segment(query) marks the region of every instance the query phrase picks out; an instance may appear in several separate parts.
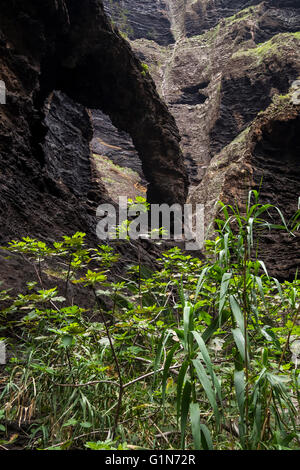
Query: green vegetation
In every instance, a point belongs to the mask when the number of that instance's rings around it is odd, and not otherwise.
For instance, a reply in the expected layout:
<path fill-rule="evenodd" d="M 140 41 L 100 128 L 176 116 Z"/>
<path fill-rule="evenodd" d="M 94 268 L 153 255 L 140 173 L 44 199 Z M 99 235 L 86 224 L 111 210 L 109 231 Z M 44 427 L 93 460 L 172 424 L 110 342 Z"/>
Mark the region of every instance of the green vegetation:
<path fill-rule="evenodd" d="M 109 6 L 112 24 L 116 24 L 119 29 L 121 35 L 127 40 L 128 38 L 129 37 L 133 35 L 133 29 L 129 22 L 128 17 L 128 15 L 129 11 L 123 7 L 121 3 L 117 0 L 109 0 Z"/>
<path fill-rule="evenodd" d="M 222 39 L 223 33 L 221 37 L 220 32 L 224 33 L 228 32 L 230 27 L 236 23 L 251 19 L 254 20 L 258 10 L 258 7 L 252 6 L 244 9 L 232 16 L 222 19 L 222 23 L 219 22 L 215 27 L 198 36 L 193 36 L 189 41 L 198 41 L 210 43 L 214 42 L 218 38 Z"/>
<path fill-rule="evenodd" d="M 259 9 L 259 6 L 252 6 L 248 7 L 231 16 L 232 17 L 225 18 L 225 22 L 227 26 L 228 25 L 254 17 L 257 13 Z"/>
<path fill-rule="evenodd" d="M 141 63 L 142 69 L 142 75 L 145 76 L 148 74 L 149 74 L 149 66 L 147 64 L 143 63 Z"/>
<path fill-rule="evenodd" d="M 283 95 L 275 94 L 272 98 L 272 103 L 276 105 L 277 109 L 284 108 L 284 106 L 290 103 L 292 98 L 290 93 L 285 94 L 287 95 Z"/>
<path fill-rule="evenodd" d="M 268 41 L 257 45 L 257 47 L 245 50 L 241 50 L 234 53 L 232 57 L 234 58 L 244 56 L 248 56 L 257 59 L 260 63 L 264 60 L 266 56 L 271 55 L 278 55 L 286 51 L 290 46 L 291 48 L 295 38 L 298 40 L 300 39 L 300 33 L 280 33 Z"/>
<path fill-rule="evenodd" d="M 130 168 L 126 167 L 121 167 L 105 156 L 93 153 L 94 160 L 98 171 L 102 175 L 102 181 L 105 185 L 109 195 L 113 200 L 118 201 L 118 197 L 123 194 L 135 198 L 137 195 L 146 193 L 146 187 L 144 186 L 138 173 Z M 111 146 L 114 149 L 121 152 L 121 148 Z M 102 141 L 101 141 L 102 145 L 110 146 Z"/>
<path fill-rule="evenodd" d="M 299 432 L 300 378 L 297 363 L 299 343 L 300 280 L 280 283 L 269 275 L 267 268 L 255 255 L 257 234 L 267 229 L 288 231 L 292 235 L 299 227 L 300 209 L 289 222 L 285 221 L 280 211 L 270 204 L 260 205 L 257 191 L 251 191 L 244 215 L 236 207 L 220 204 L 220 217 L 216 221 L 215 238 L 207 242 L 207 258 L 205 262 L 183 253 L 176 247 L 162 254 L 157 271 L 153 272 L 140 263 L 130 264 L 121 275 L 117 269 L 112 281 L 109 274 L 119 258 L 110 245 L 87 248 L 83 232 L 51 245 L 29 238 L 11 242 L 6 248 L 8 254 L 21 256 L 34 266 L 37 278 L 27 283 L 27 292 L 15 295 L 5 289 L 0 293 L 0 328 L 12 354 L 0 380 L 0 430 L 1 446 L 8 447 L 17 436 L 12 436 L 11 425 L 19 423 L 26 432 L 26 447 L 37 449 L 198 449 L 299 449 Z M 63 279 L 57 288 L 47 286 L 44 268 L 49 261 L 63 268 Z M 74 302 L 72 286 L 81 286 L 91 306 L 83 308 Z M 273 212 L 278 216 L 279 223 L 272 225 L 262 218 Z"/>

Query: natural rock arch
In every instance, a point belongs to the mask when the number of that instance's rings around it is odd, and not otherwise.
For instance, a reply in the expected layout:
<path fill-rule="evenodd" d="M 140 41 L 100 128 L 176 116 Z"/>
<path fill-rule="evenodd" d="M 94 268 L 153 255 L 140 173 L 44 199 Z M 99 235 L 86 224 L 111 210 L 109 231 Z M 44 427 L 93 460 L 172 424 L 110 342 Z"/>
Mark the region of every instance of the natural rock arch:
<path fill-rule="evenodd" d="M 0 217 L 9 215 L 11 235 L 33 232 L 47 232 L 46 219 L 51 219 L 53 213 L 54 224 L 64 225 L 68 216 L 63 215 L 65 211 L 71 215 L 75 210 L 77 223 L 73 224 L 73 231 L 85 224 L 92 226 L 92 218 L 86 223 L 86 214 L 92 212 L 92 206 L 87 210 L 85 206 L 90 204 L 88 193 L 77 201 L 75 192 L 68 196 L 68 185 L 62 184 L 47 172 L 44 149 L 47 127 L 45 119 L 49 98 L 54 90 L 59 90 L 84 107 L 99 108 L 109 115 L 114 125 L 130 134 L 142 161 L 143 170 L 149 184 L 147 197 L 151 202 L 184 203 L 187 193 L 188 181 L 179 144 L 180 139 L 175 122 L 164 103 L 160 100 L 151 77 L 144 73 L 141 65 L 128 44 L 109 23 L 100 0 L 86 0 L 83 7 L 82 0 L 47 0 L 43 2 L 36 0 L 17 0 L 7 3 L 1 12 L 0 25 L 0 65 L 8 88 L 7 105 L 0 108 L 0 141 L 1 167 L 0 186 L 2 190 L 2 200 L 0 204 Z M 34 221 L 29 220 L 34 206 L 38 213 Z M 53 205 L 54 199 L 61 207 L 61 211 L 56 211 Z M 92 180 L 89 192 L 97 190 Z M 47 216 L 40 215 L 46 209 Z M 42 191 L 43 199 L 37 196 Z M 100 183 L 99 191 L 104 190 Z M 38 204 L 44 199 L 43 206 Z"/>

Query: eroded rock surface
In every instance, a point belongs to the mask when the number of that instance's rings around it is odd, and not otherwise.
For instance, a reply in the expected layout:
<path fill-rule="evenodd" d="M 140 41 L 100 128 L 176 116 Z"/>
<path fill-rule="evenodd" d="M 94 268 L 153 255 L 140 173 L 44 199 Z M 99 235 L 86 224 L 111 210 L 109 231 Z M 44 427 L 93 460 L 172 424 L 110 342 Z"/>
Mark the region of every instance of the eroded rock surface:
<path fill-rule="evenodd" d="M 235 164 L 235 156 L 229 153 L 226 162 L 215 172 L 215 157 L 235 148 L 236 142 L 256 119 L 258 115 L 271 105 L 279 110 L 282 103 L 281 98 L 287 94 L 291 85 L 300 75 L 300 4 L 298 0 L 166 0 L 162 10 L 169 19 L 174 40 L 172 44 L 162 44 L 147 37 L 147 24 L 142 22 L 142 13 L 139 17 L 139 32 L 136 36 L 133 31 L 130 36 L 133 49 L 143 62 L 147 64 L 161 96 L 166 102 L 177 123 L 182 139 L 181 144 L 189 174 L 191 199 L 207 204 L 207 215 L 210 223 L 215 213 L 210 210 L 220 196 L 226 199 L 226 195 L 242 200 L 245 196 L 246 188 L 252 187 L 253 181 L 247 180 L 245 191 L 240 192 L 236 173 L 226 185 L 223 180 L 228 168 Z M 285 173 L 279 158 L 274 156 L 284 152 L 287 144 L 283 143 L 277 151 L 265 146 L 259 151 L 253 151 L 257 157 L 257 164 L 251 163 L 254 181 L 264 175 L 265 180 L 262 198 L 279 204 L 288 215 L 295 209 L 300 191 L 299 174 L 296 170 L 299 153 L 296 149 L 292 159 L 283 156 Z M 288 257 L 292 259 L 285 264 L 281 271 L 290 276 L 299 261 L 299 252 L 289 252 Z M 281 250 L 279 239 L 274 236 L 270 251 L 265 236 L 262 248 L 268 258 L 268 252 Z M 127 8 L 132 19 L 139 2 L 132 0 Z M 283 253 L 274 269 L 278 274 L 284 258 Z M 285 143 L 285 133 L 280 126 L 278 132 Z M 290 129 L 298 128 L 297 119 Z M 289 200 L 287 200 L 284 187 L 288 188 Z M 105 0 L 108 9 L 111 2 Z M 274 171 L 270 177 L 270 165 Z M 147 5 L 156 3 L 149 0 Z M 121 5 L 121 0 L 114 0 Z"/>
<path fill-rule="evenodd" d="M 293 2 L 286 4 L 278 2 L 230 2 L 231 8 L 225 9 L 226 2 L 220 2 L 220 7 L 216 11 L 223 16 L 215 27 L 200 34 L 189 37 L 178 15 L 172 17 L 180 31 L 174 44 L 167 47 L 161 47 L 153 41 L 141 39 L 132 42 L 133 48 L 144 62 L 148 65 L 162 97 L 166 100 L 179 128 L 182 139 L 182 146 L 192 185 L 198 184 L 204 175 L 211 158 L 248 126 L 258 113 L 269 105 L 274 94 L 285 94 L 300 72 L 299 42 L 300 18 L 300 4 Z M 195 2 L 203 7 L 208 2 Z M 244 7 L 232 17 L 227 16 Z"/>
<path fill-rule="evenodd" d="M 178 126 L 181 138 L 181 147 L 189 175 L 191 197 L 199 202 L 204 196 L 208 216 L 214 216 L 210 209 L 220 195 L 243 198 L 246 186 L 241 193 L 235 176 L 224 186 L 224 176 L 236 161 L 233 150 L 265 109 L 281 110 L 283 98 L 300 74 L 300 5 L 298 0 L 142 0 L 104 0 L 105 8 L 130 40 L 130 45 L 109 25 L 99 0 L 87 0 L 84 10 L 79 0 L 41 2 L 31 0 L 24 4 L 20 1 L 5 2 L 1 17 L 1 77 L 9 83 L 8 105 L 1 108 L 1 162 L 2 216 L 4 223 L 3 234 L 36 233 L 51 231 L 58 233 L 67 228 L 93 227 L 93 212 L 98 202 L 118 193 L 117 187 L 131 195 L 143 194 L 146 187 L 151 202 L 184 202 L 187 194 L 187 178 L 179 146 Z M 297 170 L 297 153 L 286 141 L 281 147 L 274 136 L 289 134 L 288 123 L 275 128 L 255 150 L 251 148 L 251 181 L 247 179 L 247 186 L 252 187 L 263 174 L 266 181 L 265 199 L 286 205 L 287 214 L 292 213 L 299 189 L 299 178 Z M 225 152 L 227 156 L 219 171 L 215 171 L 215 159 Z M 292 261 L 282 269 L 289 275 L 295 269 L 296 252 Z M 295 118 L 290 131 L 296 133 L 300 121 Z M 289 188 L 289 201 L 280 196 L 285 187 Z M 87 147 L 93 131 L 92 158 Z M 74 156 L 72 172 L 68 170 L 72 152 Z M 66 138 L 67 146 L 59 152 L 60 143 Z M 279 161 L 279 153 L 284 154 L 284 166 Z M 275 238 L 272 250 L 280 248 Z M 291 103 L 291 112 L 300 113 Z M 144 63 L 140 63 L 129 46 Z"/>
<path fill-rule="evenodd" d="M 200 185 L 193 190 L 189 200 L 192 204 L 199 203 L 205 204 L 205 222 L 207 230 L 213 219 L 218 215 L 219 207 L 215 204 L 219 200 L 229 204 L 236 200 L 243 212 L 249 189 L 257 189 L 260 193 L 260 202 L 264 204 L 272 204 L 281 209 L 287 224 L 297 211 L 300 186 L 300 169 L 299 165 L 300 145 L 300 105 L 294 106 L 291 93 L 281 98 L 276 97 L 270 106 L 254 120 L 252 124 L 231 143 L 212 159 L 208 169 Z M 259 257 L 264 260 L 271 273 L 281 279 L 288 279 L 292 280 L 300 263 L 300 235 L 297 231 L 293 237 L 285 230 L 273 230 L 261 234 L 258 239 Z M 282 221 L 276 210 L 271 209 L 264 216 L 270 223 L 282 225 Z"/>
<path fill-rule="evenodd" d="M 0 201 L 1 237 L 5 239 L 28 234 L 51 237 L 63 233 L 72 233 L 79 229 L 93 234 L 95 230 L 95 209 L 99 202 L 109 198 L 100 180 L 88 146 L 93 134 L 89 114 L 85 108 L 99 108 L 109 115 L 115 126 L 129 133 L 142 160 L 143 170 L 149 184 L 149 198 L 157 202 L 184 202 L 187 192 L 187 179 L 179 145 L 179 136 L 174 119 L 160 99 L 151 78 L 143 75 L 143 68 L 128 44 L 110 24 L 104 12 L 101 0 L 87 0 L 84 5 L 78 0 L 49 0 L 42 2 L 35 0 L 2 1 L 0 23 L 0 62 L 1 78 L 7 84 L 7 105 L 0 105 L 0 181 L 1 197 Z"/>
<path fill-rule="evenodd" d="M 111 16 L 113 20 L 122 31 L 127 36 L 131 39 L 144 38 L 155 41 L 159 44 L 166 45 L 174 42 L 174 37 L 171 30 L 171 24 L 168 12 L 168 0 L 141 0 L 137 1 L 127 0 L 107 0 L 105 3 L 107 13 Z"/>

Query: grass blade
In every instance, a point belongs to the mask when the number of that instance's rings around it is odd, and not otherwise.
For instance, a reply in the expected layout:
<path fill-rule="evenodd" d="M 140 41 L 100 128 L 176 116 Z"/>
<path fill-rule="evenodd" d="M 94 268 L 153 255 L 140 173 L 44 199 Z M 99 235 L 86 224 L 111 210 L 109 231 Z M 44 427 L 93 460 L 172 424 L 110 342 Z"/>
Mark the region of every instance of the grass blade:
<path fill-rule="evenodd" d="M 198 297 L 204 282 L 205 277 L 210 268 L 209 267 L 205 267 L 207 268 L 204 268 L 199 278 L 196 289 L 195 293 L 194 302 L 195 304 L 196 302 Z"/>
<path fill-rule="evenodd" d="M 218 427 L 220 423 L 220 416 L 218 408 L 215 394 L 213 390 L 209 379 L 202 364 L 201 364 L 200 360 L 197 359 L 192 361 L 194 365 L 196 372 L 200 382 L 213 409 L 217 424 Z"/>
<path fill-rule="evenodd" d="M 228 289 L 230 280 L 232 276 L 232 273 L 224 273 L 222 278 L 220 290 L 219 307 L 219 315 L 221 314 L 225 304 L 226 300 L 226 296 Z"/>
<path fill-rule="evenodd" d="M 221 386 L 219 381 L 215 373 L 214 374 L 212 363 L 210 358 L 209 353 L 202 338 L 198 332 L 194 331 L 192 333 L 198 345 L 202 356 L 212 380 L 213 385 L 216 389 L 218 397 L 221 403 L 222 401 Z"/>
<path fill-rule="evenodd" d="M 245 360 L 245 339 L 242 331 L 238 328 L 232 330 L 233 335 L 236 345 L 241 356 L 243 360 L 244 362 Z"/>
<path fill-rule="evenodd" d="M 201 438 L 200 417 L 200 412 L 199 405 L 196 403 L 191 403 L 190 406 L 190 413 L 192 432 L 194 443 L 194 449 L 197 450 L 201 450 Z"/>
<path fill-rule="evenodd" d="M 230 298 L 230 303 L 231 309 L 238 326 L 242 333 L 243 331 L 244 333 L 244 320 L 243 315 L 241 311 L 240 307 L 237 301 L 234 296 L 231 295 Z"/>
<path fill-rule="evenodd" d="M 244 372 L 243 370 L 239 371 L 236 370 L 234 373 L 234 383 L 237 403 L 238 405 L 240 415 L 239 420 L 239 429 L 242 445 L 244 445 L 244 438 L 246 430 L 245 427 L 244 419 L 245 399 L 245 381 Z"/>
<path fill-rule="evenodd" d="M 172 361 L 174 354 L 176 351 L 180 346 L 178 343 L 174 345 L 168 354 L 166 359 L 164 368 L 163 372 L 162 387 L 162 405 L 164 406 L 165 397 L 166 389 L 166 384 L 168 376 L 169 369 L 172 362 Z"/>
<path fill-rule="evenodd" d="M 183 451 L 185 448 L 185 435 L 187 420 L 188 412 L 189 412 L 191 393 L 191 384 L 188 380 L 185 384 L 182 395 L 181 408 L 181 447 Z"/>
<path fill-rule="evenodd" d="M 184 361 L 182 365 L 178 376 L 177 383 L 177 399 L 176 397 L 177 405 L 177 423 L 178 425 L 181 409 L 181 394 L 183 386 L 186 373 L 189 363 L 188 361 Z"/>
<path fill-rule="evenodd" d="M 207 427 L 203 424 L 200 425 L 201 431 L 201 436 L 202 446 L 204 450 L 213 450 L 213 444 L 211 436 L 209 431 Z"/>

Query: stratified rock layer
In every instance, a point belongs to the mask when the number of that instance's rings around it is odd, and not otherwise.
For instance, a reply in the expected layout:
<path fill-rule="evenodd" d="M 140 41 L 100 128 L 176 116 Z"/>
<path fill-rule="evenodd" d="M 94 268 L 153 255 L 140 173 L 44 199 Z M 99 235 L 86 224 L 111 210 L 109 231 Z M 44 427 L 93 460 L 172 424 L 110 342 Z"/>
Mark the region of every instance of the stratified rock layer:
<path fill-rule="evenodd" d="M 171 24 L 167 14 L 168 6 L 168 0 L 141 0 L 137 1 L 125 0 L 107 0 L 105 2 L 106 10 L 118 27 L 123 31 L 125 35 L 132 39 L 142 38 L 146 37 L 147 39 L 156 41 L 159 45 L 166 45 L 175 41 L 171 29 Z"/>
<path fill-rule="evenodd" d="M 253 150 L 256 160 L 251 163 L 253 180 L 246 179 L 244 190 L 240 192 L 240 183 L 237 171 L 233 171 L 231 179 L 224 183 L 225 174 L 229 177 L 229 168 L 235 167 L 237 155 L 231 153 L 239 141 L 242 132 L 247 130 L 257 116 L 271 105 L 279 110 L 282 104 L 282 97 L 286 95 L 291 85 L 300 75 L 300 2 L 296 0 L 165 0 L 164 14 L 169 18 L 174 40 L 173 44 L 163 45 L 147 37 L 147 23 L 142 24 L 142 13 L 140 13 L 139 32 L 131 43 L 134 50 L 143 62 L 147 64 L 159 91 L 174 116 L 182 138 L 181 144 L 190 179 L 192 200 L 206 204 L 207 224 L 211 223 L 215 214 L 212 208 L 221 195 L 228 202 L 236 198 L 241 202 L 246 196 L 248 189 L 264 175 L 261 198 L 278 204 L 288 217 L 296 208 L 300 190 L 299 173 L 297 169 L 299 156 L 298 147 L 291 137 L 291 142 L 296 146 L 293 152 L 284 137 L 297 130 L 298 121 L 274 128 L 271 139 L 273 143 Z M 270 265 L 278 275 L 282 263 L 282 272 L 291 277 L 299 263 L 299 246 L 292 243 L 293 248 L 289 250 L 283 238 L 265 237 L 261 242 L 261 253 L 271 260 L 271 251 L 280 252 L 279 261 Z M 215 155 L 222 155 L 226 152 L 226 162 L 215 172 Z M 140 2 L 133 0 L 127 6 L 132 19 Z M 276 133 L 282 141 L 282 145 L 274 141 Z M 280 152 L 283 156 L 284 164 L 279 157 Z M 108 9 L 111 2 L 105 0 Z M 293 158 L 288 158 L 287 154 L 294 154 Z M 284 260 L 285 247 L 288 254 Z M 247 151 L 247 146 L 240 151 Z M 155 4 L 149 0 L 147 4 Z"/>
<path fill-rule="evenodd" d="M 99 0 L 87 0 L 84 8 L 79 0 L 48 0 L 42 3 L 32 0 L 25 3 L 17 0 L 6 4 L 0 19 L 1 77 L 8 83 L 8 105 L 1 107 L 1 160 L 2 218 L 9 217 L 3 225 L 3 234 L 60 232 L 66 228 L 73 231 L 84 226 L 91 230 L 94 223 L 93 213 L 98 202 L 118 193 L 112 186 L 131 170 L 128 194 L 134 195 L 146 188 L 151 202 L 184 202 L 187 192 L 187 180 L 179 145 L 178 126 L 193 199 L 201 202 L 204 183 L 210 195 L 205 197 L 208 215 L 214 216 L 209 207 L 222 195 L 243 199 L 247 188 L 254 186 L 263 173 L 266 189 L 262 189 L 262 197 L 284 205 L 288 215 L 293 211 L 298 190 L 297 154 L 283 137 L 290 132 L 279 125 L 252 153 L 251 169 L 252 178 L 241 192 L 235 175 L 222 193 L 223 176 L 236 160 L 230 153 L 220 172 L 214 172 L 215 155 L 222 155 L 237 144 L 260 114 L 271 105 L 280 111 L 283 98 L 292 84 L 300 75 L 300 4 L 298 0 L 142 0 L 104 0 L 105 7 L 131 40 L 130 45 L 144 64 L 139 62 L 117 30 L 109 25 Z M 282 270 L 286 273 L 293 272 L 298 255 L 296 251 L 293 258 Z M 92 131 L 94 159 L 90 157 L 89 142 Z M 151 76 L 155 81 L 159 94 L 168 105 L 169 111 L 157 94 Z M 297 132 L 298 121 L 295 117 L 291 132 Z M 271 250 L 281 249 L 277 237 Z M 283 147 L 274 137 L 282 133 Z M 278 157 L 280 153 L 286 155 L 282 166 Z M 268 253 L 266 236 L 261 247 Z M 289 198 L 281 194 L 288 187 Z M 94 117 L 92 129 L 89 120 L 90 115 Z M 85 107 L 100 111 L 87 112 Z M 299 145 L 290 137 L 293 147 Z M 64 138 L 67 144 L 60 151 Z M 74 167 L 69 171 L 70 160 Z"/>
<path fill-rule="evenodd" d="M 271 5 L 265 2 L 255 2 L 258 4 L 238 13 L 233 17 L 222 19 L 217 26 L 197 36 L 187 37 L 184 29 L 174 45 L 165 48 L 145 39 L 133 41 L 132 46 L 141 59 L 148 64 L 161 96 L 166 100 L 179 128 L 182 139 L 182 147 L 189 173 L 191 184 L 196 186 L 201 180 L 213 155 L 233 140 L 242 130 L 246 128 L 261 110 L 266 109 L 275 94 L 286 94 L 292 82 L 300 75 L 300 38 L 297 33 L 300 29 L 300 5 L 294 2 L 294 6 Z M 244 1 L 238 3 L 241 7 L 250 4 Z M 221 15 L 221 7 L 217 14 Z M 179 21 L 176 16 L 174 21 Z"/>
<path fill-rule="evenodd" d="M 143 171 L 149 183 L 149 198 L 156 202 L 184 202 L 187 192 L 187 179 L 179 145 L 179 137 L 175 122 L 156 92 L 151 76 L 144 76 L 142 67 L 129 45 L 111 25 L 105 15 L 101 1 L 87 0 L 84 5 L 78 0 L 49 0 L 42 2 L 35 0 L 1 2 L 0 33 L 0 61 L 1 79 L 5 81 L 7 88 L 7 104 L 0 107 L 0 187 L 1 191 L 0 212 L 3 239 L 29 234 L 50 237 L 80 229 L 92 234 L 95 229 L 95 210 L 98 203 L 108 198 L 103 185 L 99 181 L 94 163 L 90 157 L 89 142 L 92 137 L 92 129 L 89 115 L 84 107 L 99 108 L 109 115 L 115 126 L 129 133 L 142 161 Z"/>
<path fill-rule="evenodd" d="M 298 200 L 300 192 L 300 168 L 299 164 L 300 146 L 300 105 L 294 106 L 291 93 L 276 99 L 265 112 L 260 114 L 245 131 L 213 158 L 201 183 L 192 193 L 189 200 L 193 204 L 200 203 L 205 205 L 205 223 L 207 229 L 215 217 L 219 215 L 219 208 L 216 203 L 219 200 L 229 204 L 236 200 L 242 213 L 245 209 L 245 203 L 249 189 L 255 189 L 259 191 L 260 197 L 259 201 L 263 204 L 271 204 L 276 206 L 281 210 L 287 224 L 296 212 L 298 208 Z M 292 236 L 285 230 L 274 230 L 261 234 L 258 239 L 259 257 L 265 261 L 270 273 L 281 279 L 293 279 L 300 262 L 300 235 L 298 231 Z M 275 209 L 271 209 L 263 215 L 269 223 L 282 225 L 282 220 Z"/>

